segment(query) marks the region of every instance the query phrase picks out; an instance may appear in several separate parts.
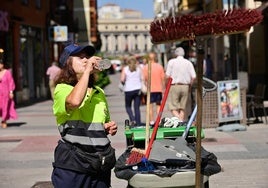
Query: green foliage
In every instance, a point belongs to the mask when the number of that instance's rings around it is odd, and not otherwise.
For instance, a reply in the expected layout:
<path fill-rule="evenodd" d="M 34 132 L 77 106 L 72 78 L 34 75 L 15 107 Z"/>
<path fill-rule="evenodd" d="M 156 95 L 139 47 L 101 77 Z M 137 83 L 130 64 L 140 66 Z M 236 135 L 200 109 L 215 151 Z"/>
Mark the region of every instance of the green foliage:
<path fill-rule="evenodd" d="M 111 83 L 108 72 L 108 70 L 104 70 L 106 71 L 102 71 L 97 74 L 97 78 L 95 84 L 96 85 L 102 88 L 103 89 L 108 85 Z M 103 58 L 104 54 L 105 53 L 99 52 L 98 51 L 95 55 Z"/>
<path fill-rule="evenodd" d="M 96 82 L 95 84 L 100 87 L 104 89 L 105 87 L 111 83 L 109 76 L 107 73 L 107 71 L 102 71 L 98 73 Z"/>

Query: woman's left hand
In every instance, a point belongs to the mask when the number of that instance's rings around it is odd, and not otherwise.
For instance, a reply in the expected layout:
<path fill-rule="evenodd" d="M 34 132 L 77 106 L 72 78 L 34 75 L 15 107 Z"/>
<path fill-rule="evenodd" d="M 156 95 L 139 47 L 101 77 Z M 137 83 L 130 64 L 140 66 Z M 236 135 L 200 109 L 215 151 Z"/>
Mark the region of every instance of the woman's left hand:
<path fill-rule="evenodd" d="M 10 93 L 9 96 L 10 99 L 13 99 L 14 98 L 14 94 L 12 93 Z"/>
<path fill-rule="evenodd" d="M 110 121 L 110 122 L 104 124 L 104 126 L 106 133 L 112 135 L 112 136 L 116 134 L 117 132 L 117 126 L 115 122 L 114 121 Z"/>

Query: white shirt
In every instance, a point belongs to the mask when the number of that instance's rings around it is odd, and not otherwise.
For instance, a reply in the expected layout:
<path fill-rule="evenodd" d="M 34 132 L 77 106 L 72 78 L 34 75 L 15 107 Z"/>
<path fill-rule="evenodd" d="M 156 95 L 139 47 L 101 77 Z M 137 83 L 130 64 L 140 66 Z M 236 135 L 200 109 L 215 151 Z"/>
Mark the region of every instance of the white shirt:
<path fill-rule="evenodd" d="M 171 77 L 173 80 L 172 79 L 172 84 L 178 83 L 185 84 L 190 84 L 192 80 L 196 78 L 196 73 L 193 64 L 188 60 L 181 56 L 178 56 L 178 57 L 171 59 L 168 62 L 166 71 L 166 75 Z"/>
<path fill-rule="evenodd" d="M 130 72 L 132 71 L 130 71 L 128 66 L 124 67 L 124 69 L 126 76 L 124 88 L 124 91 L 130 91 L 137 90 L 141 89 L 142 83 L 142 74 L 141 69 L 137 67 L 136 71 Z"/>

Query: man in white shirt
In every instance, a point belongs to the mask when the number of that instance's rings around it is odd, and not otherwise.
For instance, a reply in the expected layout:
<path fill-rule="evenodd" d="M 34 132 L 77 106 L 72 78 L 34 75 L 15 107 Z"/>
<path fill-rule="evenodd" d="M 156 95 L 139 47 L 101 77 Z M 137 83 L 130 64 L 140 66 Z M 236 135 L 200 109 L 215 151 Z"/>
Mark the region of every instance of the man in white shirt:
<path fill-rule="evenodd" d="M 185 111 L 190 90 L 190 88 L 193 82 L 196 78 L 196 73 L 193 64 L 188 60 L 184 58 L 185 53 L 183 48 L 180 47 L 175 50 L 175 54 L 177 57 L 169 60 L 167 65 L 166 74 L 167 77 L 171 77 L 173 79 L 172 82 L 169 94 L 168 101 L 168 105 L 169 109 L 173 115 L 183 122 L 185 121 Z"/>

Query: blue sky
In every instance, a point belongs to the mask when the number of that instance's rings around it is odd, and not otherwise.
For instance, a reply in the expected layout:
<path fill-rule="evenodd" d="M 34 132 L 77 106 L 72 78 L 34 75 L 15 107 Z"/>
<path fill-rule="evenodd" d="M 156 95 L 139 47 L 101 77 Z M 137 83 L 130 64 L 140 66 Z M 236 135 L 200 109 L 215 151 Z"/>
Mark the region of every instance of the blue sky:
<path fill-rule="evenodd" d="M 143 18 L 154 18 L 153 7 L 153 0 L 97 0 L 98 6 L 99 7 L 100 7 L 108 3 L 111 3 L 119 5 L 122 8 L 126 8 L 141 11 L 142 13 Z"/>

